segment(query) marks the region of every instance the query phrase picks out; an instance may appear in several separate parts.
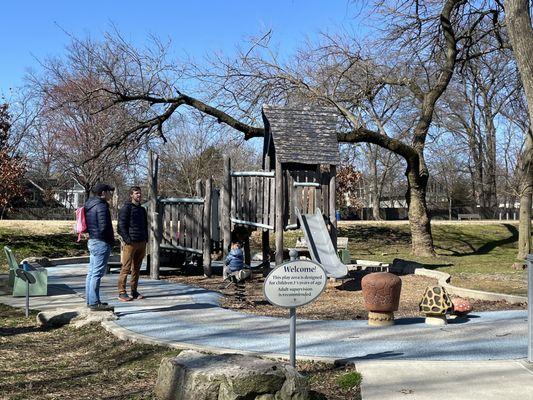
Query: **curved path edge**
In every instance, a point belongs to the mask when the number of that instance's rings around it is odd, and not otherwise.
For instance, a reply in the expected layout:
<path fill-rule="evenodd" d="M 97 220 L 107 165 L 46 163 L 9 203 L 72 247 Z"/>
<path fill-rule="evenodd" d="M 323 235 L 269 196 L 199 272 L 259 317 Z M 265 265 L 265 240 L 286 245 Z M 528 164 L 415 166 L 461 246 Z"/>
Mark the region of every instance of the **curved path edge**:
<path fill-rule="evenodd" d="M 439 271 L 431 270 L 424 268 L 416 268 L 414 274 L 429 277 L 437 279 L 439 285 L 442 286 L 451 294 L 464 297 L 468 297 L 474 299 L 490 301 L 506 301 L 511 304 L 518 304 L 527 303 L 528 299 L 527 297 L 476 290 L 458 287 L 450 284 L 451 276 L 447 273 Z"/>

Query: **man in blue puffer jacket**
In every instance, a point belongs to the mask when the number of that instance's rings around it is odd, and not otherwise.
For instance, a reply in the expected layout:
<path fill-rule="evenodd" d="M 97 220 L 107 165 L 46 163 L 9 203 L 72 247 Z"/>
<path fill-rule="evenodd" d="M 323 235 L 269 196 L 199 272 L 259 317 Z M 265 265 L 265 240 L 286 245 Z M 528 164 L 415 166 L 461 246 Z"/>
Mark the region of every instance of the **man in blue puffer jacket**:
<path fill-rule="evenodd" d="M 101 311 L 114 310 L 108 304 L 100 301 L 99 291 L 101 279 L 105 273 L 108 261 L 114 241 L 114 235 L 108 201 L 111 199 L 114 188 L 106 184 L 96 184 L 92 190 L 94 196 L 89 198 L 85 204 L 85 210 L 87 229 L 89 235 L 88 248 L 90 255 L 90 260 L 89 267 L 86 279 L 86 299 L 88 307 L 94 311 Z"/>

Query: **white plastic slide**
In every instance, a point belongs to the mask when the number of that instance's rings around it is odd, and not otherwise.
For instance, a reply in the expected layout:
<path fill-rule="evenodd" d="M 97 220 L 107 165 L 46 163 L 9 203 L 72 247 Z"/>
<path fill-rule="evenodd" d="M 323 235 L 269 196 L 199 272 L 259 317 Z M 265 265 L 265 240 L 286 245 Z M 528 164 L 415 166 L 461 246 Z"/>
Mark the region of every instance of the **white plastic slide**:
<path fill-rule="evenodd" d="M 308 248 L 312 259 L 322 265 L 329 277 L 338 278 L 345 277 L 348 273 L 348 269 L 346 265 L 341 262 L 336 252 L 332 242 L 326 225 L 320 209 L 316 209 L 315 214 L 301 214 L 299 209 L 296 207 L 296 213 L 300 222 L 300 226 L 304 233 Z"/>

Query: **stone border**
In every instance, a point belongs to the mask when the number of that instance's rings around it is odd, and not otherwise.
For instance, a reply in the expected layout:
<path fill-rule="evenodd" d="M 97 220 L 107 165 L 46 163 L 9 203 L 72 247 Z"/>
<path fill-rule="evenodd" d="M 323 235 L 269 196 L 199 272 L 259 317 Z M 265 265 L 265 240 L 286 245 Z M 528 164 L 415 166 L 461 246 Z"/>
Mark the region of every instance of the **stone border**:
<path fill-rule="evenodd" d="M 56 266 L 72 264 L 80 264 L 89 263 L 89 256 L 78 256 L 76 257 L 70 257 L 50 259 L 51 266 Z M 120 262 L 120 255 L 111 255 L 109 259 L 110 262 Z"/>
<path fill-rule="evenodd" d="M 431 270 L 424 268 L 415 268 L 414 274 L 433 278 L 437 279 L 439 285 L 443 286 L 450 294 L 474 299 L 490 301 L 506 301 L 511 304 L 516 304 L 527 303 L 528 299 L 527 297 L 489 292 L 464 288 L 457 287 L 450 284 L 451 276 L 447 273 L 439 271 Z"/>

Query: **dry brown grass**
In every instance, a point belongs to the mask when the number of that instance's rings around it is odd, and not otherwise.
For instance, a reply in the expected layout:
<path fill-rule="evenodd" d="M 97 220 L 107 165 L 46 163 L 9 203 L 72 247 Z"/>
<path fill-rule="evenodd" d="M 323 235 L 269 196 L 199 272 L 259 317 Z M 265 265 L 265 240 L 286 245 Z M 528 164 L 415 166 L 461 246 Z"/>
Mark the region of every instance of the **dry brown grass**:
<path fill-rule="evenodd" d="M 60 220 L 56 221 L 46 220 L 42 221 L 38 220 L 0 220 L 0 229 L 6 229 L 14 231 L 23 231 L 30 235 L 43 235 L 48 234 L 69 233 L 73 232 L 74 221 L 66 221 Z"/>

